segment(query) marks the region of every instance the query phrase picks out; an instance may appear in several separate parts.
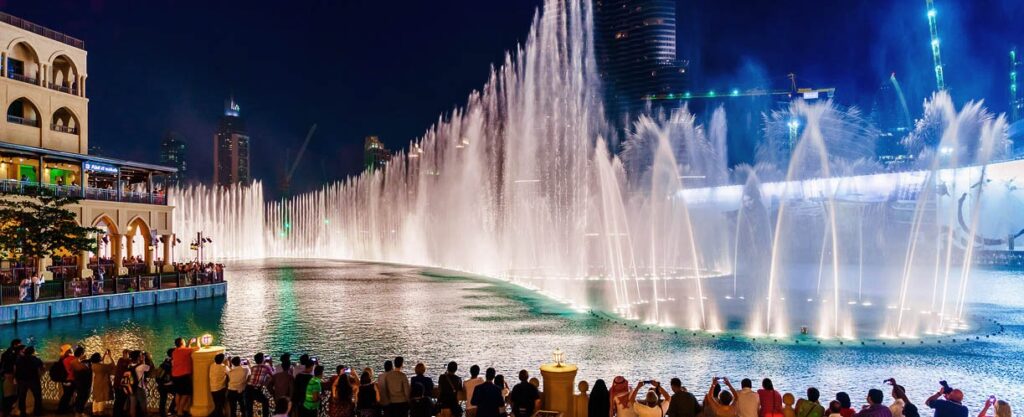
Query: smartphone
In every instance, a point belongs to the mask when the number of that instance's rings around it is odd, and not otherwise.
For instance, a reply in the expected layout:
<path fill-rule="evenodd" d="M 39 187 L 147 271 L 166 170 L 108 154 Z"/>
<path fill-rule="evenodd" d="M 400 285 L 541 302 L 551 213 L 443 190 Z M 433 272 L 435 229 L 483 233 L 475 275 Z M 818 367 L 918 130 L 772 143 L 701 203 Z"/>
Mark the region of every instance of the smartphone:
<path fill-rule="evenodd" d="M 314 356 L 309 359 L 315 364 L 319 364 L 318 357 Z"/>
<path fill-rule="evenodd" d="M 351 368 L 346 368 L 348 367 L 344 368 L 342 373 L 345 374 L 349 374 L 351 372 Z"/>

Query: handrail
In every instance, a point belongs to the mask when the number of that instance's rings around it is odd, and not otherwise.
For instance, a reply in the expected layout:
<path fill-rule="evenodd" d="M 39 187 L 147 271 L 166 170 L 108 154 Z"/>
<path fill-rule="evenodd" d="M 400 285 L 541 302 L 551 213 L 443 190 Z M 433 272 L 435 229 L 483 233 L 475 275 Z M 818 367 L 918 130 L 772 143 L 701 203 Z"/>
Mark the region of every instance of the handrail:
<path fill-rule="evenodd" d="M 127 276 L 112 278 L 95 275 L 89 279 L 52 280 L 39 283 L 23 282 L 16 284 L 0 284 L 0 305 L 10 305 L 14 304 L 88 297 L 129 292 L 141 292 L 172 288 L 194 287 L 218 284 L 224 282 L 223 269 L 221 265 L 215 271 L 178 271 L 166 274 L 160 273 L 155 274 Z M 11 270 L 0 270 L 0 275 L 4 274 Z"/>
<path fill-rule="evenodd" d="M 8 75 L 9 78 L 19 81 L 35 85 L 38 85 L 38 78 L 29 77 L 28 75 L 13 72 L 9 72 Z"/>
<path fill-rule="evenodd" d="M 39 119 L 27 119 L 23 117 L 7 114 L 7 120 L 9 123 L 13 123 L 33 127 L 39 127 Z"/>
<path fill-rule="evenodd" d="M 152 193 L 128 191 L 123 192 L 120 199 L 116 190 L 93 187 L 86 187 L 83 195 L 81 187 L 77 185 L 41 184 L 34 181 L 22 181 L 14 179 L 0 179 L 0 193 L 6 193 L 22 195 L 33 195 L 41 188 L 57 196 L 82 197 L 87 200 L 116 201 L 161 205 L 167 205 L 166 193 Z"/>
<path fill-rule="evenodd" d="M 54 40 L 61 42 L 80 49 L 85 49 L 84 41 L 67 35 L 15 16 L 6 13 L 0 12 L 0 22 L 6 23 L 45 37 Z"/>

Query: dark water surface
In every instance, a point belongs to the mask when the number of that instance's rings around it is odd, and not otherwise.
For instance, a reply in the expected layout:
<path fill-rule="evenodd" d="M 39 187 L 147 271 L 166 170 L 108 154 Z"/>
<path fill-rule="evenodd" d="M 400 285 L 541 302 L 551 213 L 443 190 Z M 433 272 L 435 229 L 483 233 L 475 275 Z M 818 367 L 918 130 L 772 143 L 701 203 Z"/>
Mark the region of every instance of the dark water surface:
<path fill-rule="evenodd" d="M 533 372 L 560 347 L 569 361 L 580 365 L 579 377 L 589 380 L 625 375 L 629 380 L 681 378 L 692 391 L 705 391 L 712 376 L 728 376 L 733 379 L 771 377 L 780 390 L 798 393 L 816 385 L 827 398 L 844 389 L 860 404 L 868 388 L 882 386 L 883 379 L 894 377 L 909 388 L 911 399 L 923 407 L 923 400 L 938 388 L 937 380 L 944 379 L 965 390 L 972 414 L 990 393 L 1020 404 L 1024 399 L 1024 277 L 1018 273 L 977 271 L 970 312 L 978 317 L 995 319 L 1005 326 L 1004 334 L 972 340 L 909 346 L 817 346 L 726 340 L 706 336 L 676 335 L 667 331 L 638 329 L 569 310 L 534 293 L 502 283 L 416 267 L 332 261 L 275 260 L 231 264 L 228 272 L 229 288 L 227 299 L 201 301 L 1 327 L 0 338 L 25 338 L 41 348 L 46 358 L 53 358 L 60 343 L 84 343 L 90 351 L 128 346 L 159 352 L 169 348 L 175 335 L 194 336 L 209 332 L 232 353 L 247 355 L 263 350 L 276 356 L 285 351 L 315 354 L 327 365 L 380 368 L 385 359 L 401 354 L 409 363 L 424 362 L 434 377 L 448 360 L 457 360 L 464 374 L 470 365 L 491 366 L 511 378 L 521 367 Z"/>

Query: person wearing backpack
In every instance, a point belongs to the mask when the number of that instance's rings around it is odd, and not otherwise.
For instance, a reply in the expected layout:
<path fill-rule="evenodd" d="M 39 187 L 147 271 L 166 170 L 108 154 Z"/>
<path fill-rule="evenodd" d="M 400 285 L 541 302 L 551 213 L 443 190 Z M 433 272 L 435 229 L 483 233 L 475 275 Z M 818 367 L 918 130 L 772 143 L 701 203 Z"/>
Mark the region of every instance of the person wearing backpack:
<path fill-rule="evenodd" d="M 172 356 L 175 348 L 167 349 L 165 360 L 155 369 L 154 379 L 157 385 L 157 389 L 159 394 L 159 415 L 163 417 L 167 416 L 169 411 L 171 415 L 175 414 L 175 406 L 174 402 L 170 402 L 170 410 L 167 409 L 168 399 L 174 392 L 172 373 Z"/>

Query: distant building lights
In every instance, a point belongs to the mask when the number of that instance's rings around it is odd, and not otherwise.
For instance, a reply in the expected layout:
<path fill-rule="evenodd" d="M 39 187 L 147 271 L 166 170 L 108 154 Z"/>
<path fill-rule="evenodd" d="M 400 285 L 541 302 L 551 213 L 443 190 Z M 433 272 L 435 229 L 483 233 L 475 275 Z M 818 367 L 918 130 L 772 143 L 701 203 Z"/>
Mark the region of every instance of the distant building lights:
<path fill-rule="evenodd" d="M 710 97 L 714 97 L 716 96 L 716 92 L 714 90 L 710 90 L 712 91 L 709 91 L 708 96 Z"/>
<path fill-rule="evenodd" d="M 731 95 L 733 96 L 737 96 L 739 95 L 739 91 L 738 89 L 734 89 L 731 91 Z"/>
<path fill-rule="evenodd" d="M 688 91 L 684 93 L 684 97 L 686 98 L 690 98 L 692 95 L 690 94 L 692 93 Z"/>

